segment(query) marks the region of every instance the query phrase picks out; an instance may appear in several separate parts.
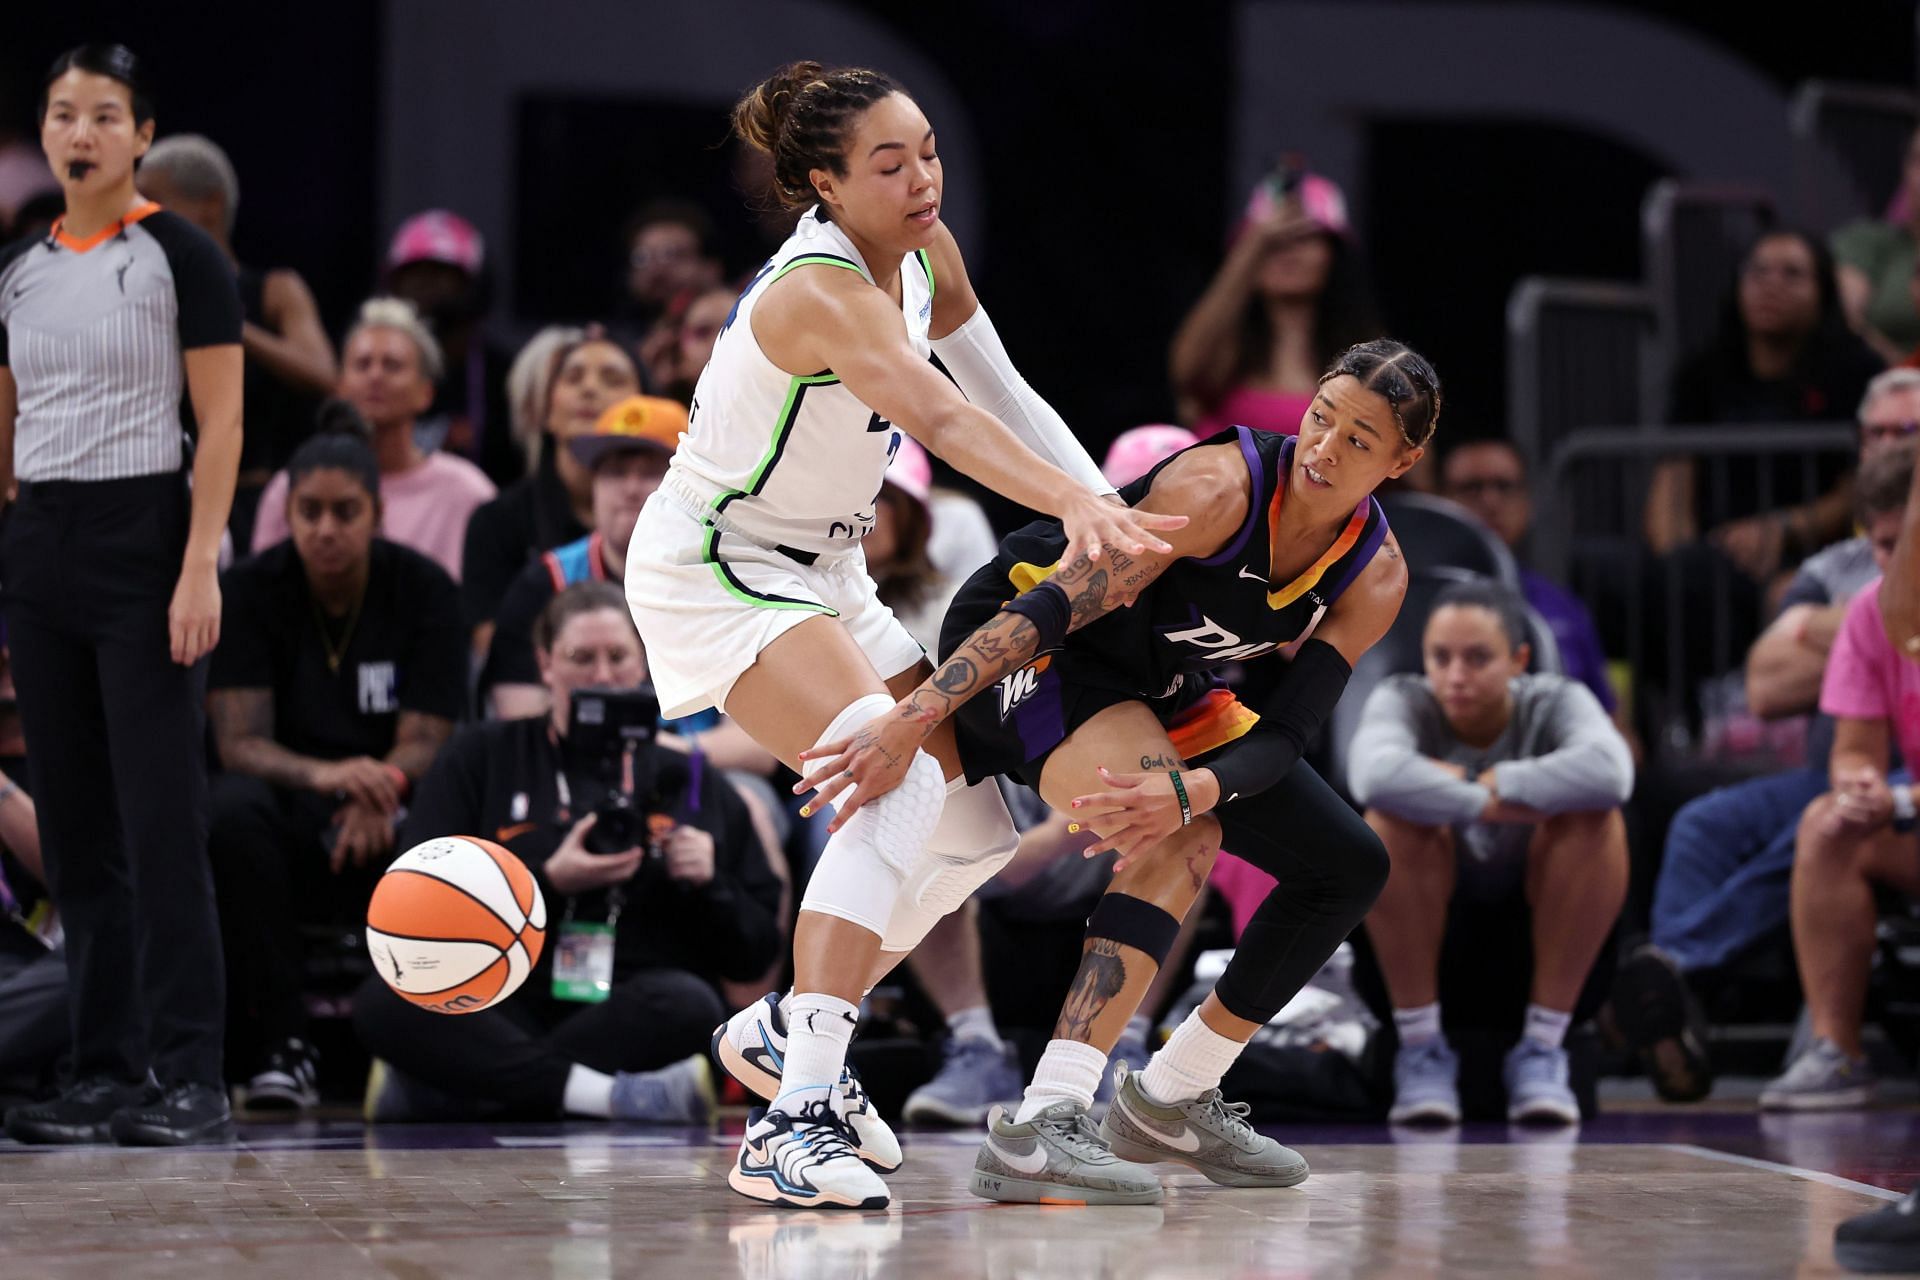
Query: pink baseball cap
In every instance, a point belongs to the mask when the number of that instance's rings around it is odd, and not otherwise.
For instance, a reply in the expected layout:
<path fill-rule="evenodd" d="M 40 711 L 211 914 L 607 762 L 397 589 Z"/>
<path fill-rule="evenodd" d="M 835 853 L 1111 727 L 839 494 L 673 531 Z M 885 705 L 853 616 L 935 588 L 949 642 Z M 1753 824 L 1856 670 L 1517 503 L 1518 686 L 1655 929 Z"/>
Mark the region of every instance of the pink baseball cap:
<path fill-rule="evenodd" d="M 932 483 L 932 470 L 930 460 L 923 447 L 902 432 L 900 446 L 892 460 L 884 480 L 896 486 L 915 499 L 924 507 L 929 505 Z"/>
<path fill-rule="evenodd" d="M 1353 231 L 1344 194 L 1340 187 L 1329 179 L 1317 174 L 1308 173 L 1302 176 L 1294 192 L 1302 213 L 1308 220 L 1328 233 L 1350 239 Z M 1271 215 L 1281 198 L 1274 179 L 1268 178 L 1257 184 L 1250 196 L 1241 220 L 1234 230 L 1235 240 L 1250 225 Z"/>
<path fill-rule="evenodd" d="M 1186 428 L 1169 424 L 1149 424 L 1130 429 L 1122 434 L 1113 442 L 1102 465 L 1102 473 L 1110 484 L 1121 487 L 1144 475 L 1165 458 L 1198 442 L 1199 436 Z"/>
<path fill-rule="evenodd" d="M 387 255 L 387 269 L 391 271 L 413 262 L 430 261 L 449 264 L 477 276 L 484 261 L 484 244 L 481 235 L 471 222 L 450 211 L 436 208 L 416 214 L 402 223 L 391 241 Z"/>

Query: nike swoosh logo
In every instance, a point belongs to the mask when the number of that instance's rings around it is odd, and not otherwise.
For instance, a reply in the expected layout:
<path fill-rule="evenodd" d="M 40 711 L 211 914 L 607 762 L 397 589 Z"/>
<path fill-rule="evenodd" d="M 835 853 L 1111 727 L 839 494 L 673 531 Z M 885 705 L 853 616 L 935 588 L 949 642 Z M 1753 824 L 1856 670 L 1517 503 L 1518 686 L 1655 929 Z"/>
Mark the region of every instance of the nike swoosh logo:
<path fill-rule="evenodd" d="M 987 1139 L 987 1146 L 997 1158 L 1014 1170 L 1027 1174 L 1036 1174 L 1044 1171 L 1048 1163 L 1048 1154 L 1045 1148 L 1037 1143 L 1032 1151 L 1025 1155 L 1016 1155 L 996 1142 L 990 1135 Z"/>
<path fill-rule="evenodd" d="M 1191 1153 L 1198 1150 L 1201 1138 L 1189 1127 L 1183 1124 L 1177 1136 L 1169 1133 L 1156 1125 L 1148 1122 L 1130 1107 L 1125 1110 L 1135 1124 L 1167 1147 L 1180 1152 Z"/>
<path fill-rule="evenodd" d="M 520 835 L 534 830 L 536 823 L 526 822 L 496 829 L 495 839 L 497 843 L 505 844 Z"/>
<path fill-rule="evenodd" d="M 1256 581 L 1266 584 L 1267 580 L 1266 575 L 1252 572 L 1243 567 L 1239 571 L 1239 577 Z"/>

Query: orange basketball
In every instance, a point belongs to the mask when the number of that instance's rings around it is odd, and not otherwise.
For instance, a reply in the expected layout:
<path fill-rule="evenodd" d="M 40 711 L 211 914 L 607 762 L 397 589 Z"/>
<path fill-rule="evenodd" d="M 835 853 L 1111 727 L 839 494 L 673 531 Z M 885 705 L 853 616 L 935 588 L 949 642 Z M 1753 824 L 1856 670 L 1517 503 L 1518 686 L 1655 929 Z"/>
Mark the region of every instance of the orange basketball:
<path fill-rule="evenodd" d="M 434 1012 L 458 1014 L 483 1010 L 511 995 L 526 980 L 542 950 L 547 913 L 536 880 L 515 855 L 492 841 L 468 836 L 448 836 L 424 842 L 397 858 L 377 884 L 368 909 L 367 945 L 377 972 L 402 998 Z"/>

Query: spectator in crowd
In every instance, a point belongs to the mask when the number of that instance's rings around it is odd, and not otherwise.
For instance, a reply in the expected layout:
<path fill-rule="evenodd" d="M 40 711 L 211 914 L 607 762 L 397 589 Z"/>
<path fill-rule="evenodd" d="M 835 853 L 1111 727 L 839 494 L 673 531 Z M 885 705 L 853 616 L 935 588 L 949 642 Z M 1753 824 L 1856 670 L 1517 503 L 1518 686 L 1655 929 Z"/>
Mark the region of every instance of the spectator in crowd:
<path fill-rule="evenodd" d="M 592 431 L 568 437 L 565 452 L 590 475 L 592 531 L 582 538 L 546 552 L 517 572 L 501 603 L 481 679 L 483 698 L 490 689 L 496 715 L 508 719 L 537 715 L 547 710 L 550 690 L 537 659 L 534 633 L 550 601 L 568 586 L 581 581 L 623 582 L 627 550 L 638 516 L 663 479 L 679 437 L 687 425 L 687 412 L 676 402 L 653 396 L 631 396 L 603 411 Z"/>
<path fill-rule="evenodd" d="M 1442 495 L 1468 508 L 1520 558 L 1531 523 L 1532 509 L 1525 463 L 1517 448 L 1504 438 L 1461 442 L 1448 451 L 1443 467 Z M 1527 603 L 1546 621 L 1555 638 L 1565 674 L 1589 688 L 1610 716 L 1617 712 L 1618 700 L 1608 676 L 1606 657 L 1592 617 L 1578 596 L 1521 562 L 1520 585 Z"/>
<path fill-rule="evenodd" d="M 34 805 L 20 781 L 27 775 L 24 746 L 6 652 L 0 647 L 0 1094 L 38 1094 L 53 1080 L 53 1068 L 69 1044 L 67 971 L 58 922 L 44 888 L 47 880 Z"/>
<path fill-rule="evenodd" d="M 644 204 L 628 221 L 624 239 L 627 255 L 626 285 L 619 312 L 621 324 L 641 336 L 641 356 L 651 370 L 656 358 L 650 347 L 672 345 L 672 327 L 661 325 L 700 292 L 719 284 L 724 270 L 716 249 L 716 232 L 710 216 L 698 205 L 686 200 L 664 199 Z"/>
<path fill-rule="evenodd" d="M 0 250 L 0 498 L 15 494 L 0 541 L 6 623 L 46 871 L 67 937 L 73 1081 L 54 1102 L 12 1109 L 6 1128 L 17 1141 L 172 1145 L 231 1140 L 233 1128 L 221 1070 L 222 979 L 214 901 L 205 859 L 204 657 L 218 641 L 221 613 L 216 567 L 242 445 L 242 316 L 233 274 L 216 245 L 194 226 L 139 196 L 134 165 L 151 144 L 156 121 L 135 54 L 120 45 L 86 45 L 62 54 L 44 79 L 38 107 L 42 147 L 64 193 L 64 212 L 49 236 Z M 190 395 L 199 429 L 191 457 L 183 444 L 181 397 Z M 76 332 L 123 334 L 118 344 L 73 342 Z"/>
<path fill-rule="evenodd" d="M 1377 336 L 1373 304 L 1341 190 L 1322 176 L 1287 171 L 1263 181 L 1255 190 L 1220 269 L 1173 338 L 1170 372 L 1183 420 L 1194 422 L 1202 438 L 1234 423 L 1272 432 L 1296 433 L 1315 392 L 1320 371 L 1350 345 Z"/>
<path fill-rule="evenodd" d="M 382 480 L 371 448 L 355 434 L 325 434 L 303 444 L 288 466 L 290 538 L 233 567 L 225 576 L 226 627 L 213 663 L 209 703 L 224 773 L 214 781 L 210 844 L 226 954 L 230 1000 L 229 1058 L 250 1081 L 249 1105 L 307 1107 L 317 1102 L 315 1057 L 306 1038 L 301 937 L 296 926 L 360 921 L 373 885 L 393 852 L 397 814 L 460 718 L 466 702 L 466 639 L 453 582 L 437 563 L 379 536 Z"/>
<path fill-rule="evenodd" d="M 382 536 L 429 557 L 459 581 L 467 523 L 475 510 L 496 495 L 493 485 L 474 463 L 446 452 L 423 452 L 415 436 L 416 421 L 429 404 L 444 361 L 438 344 L 411 305 L 391 297 L 366 301 L 343 345 L 343 371 L 338 394 L 368 426 L 381 475 Z M 285 539 L 290 532 L 287 471 L 277 472 L 264 491 L 255 524 L 251 550 L 258 553 Z"/>
<path fill-rule="evenodd" d="M 523 472 L 523 454 L 516 445 L 503 382 L 513 353 L 495 343 L 484 330 L 490 282 L 482 237 L 469 221 L 447 210 L 430 210 L 412 216 L 399 227 L 388 248 L 383 290 L 412 304 L 439 343 L 443 356 L 441 371 L 435 375 L 432 402 L 420 415 L 415 428 L 423 451 L 451 451 L 477 464 L 497 486 L 514 482 Z"/>
<path fill-rule="evenodd" d="M 1811 1023 L 1812 1039 L 1759 1095 L 1762 1109 L 1821 1110 L 1862 1107 L 1870 1103 L 1876 1085 L 1861 1043 L 1866 991 L 1876 945 L 1876 894 L 1887 893 L 1920 899 L 1920 848 L 1916 848 L 1916 805 L 1908 769 L 1891 770 L 1893 747 L 1908 764 L 1920 759 L 1920 664 L 1903 655 L 1887 637 L 1876 581 L 1863 588 L 1848 605 L 1824 672 L 1819 708 L 1836 720 L 1828 771 L 1830 789 L 1809 804 L 1800 821 L 1791 875 L 1790 918 L 1798 969 Z"/>
<path fill-rule="evenodd" d="M 198 226 L 218 245 L 237 276 L 243 310 L 242 342 L 246 360 L 243 389 L 245 432 L 231 528 L 237 545 L 249 546 L 254 513 L 265 485 L 312 430 L 320 399 L 333 391 L 339 379 L 334 353 L 310 290 L 297 272 L 288 268 L 262 270 L 240 263 L 230 243 L 240 195 L 237 176 L 227 154 L 211 140 L 198 134 L 179 134 L 157 140 L 139 168 L 138 183 L 144 194 Z"/>
<path fill-rule="evenodd" d="M 879 596 L 927 652 L 937 651 L 939 631 L 946 609 L 961 582 L 992 554 L 953 573 L 935 565 L 930 554 L 934 521 L 931 459 L 917 442 L 903 435 L 875 505 L 875 524 L 862 545 Z M 971 500 L 954 493 L 953 498 L 970 504 Z"/>
<path fill-rule="evenodd" d="M 46 239 L 64 211 L 64 196 L 57 190 L 51 193 L 43 193 L 31 197 L 21 204 L 16 212 L 11 233 L 14 239 L 25 240 Z"/>
<path fill-rule="evenodd" d="M 599 771 L 568 748 L 571 696 L 585 687 L 633 688 L 641 681 L 643 657 L 621 589 L 607 582 L 582 582 L 556 596 L 543 614 L 535 643 L 552 710 L 541 717 L 476 724 L 461 730 L 416 792 L 402 838 L 408 844 L 454 831 L 486 834 L 512 850 L 531 869 L 547 905 L 550 937 L 527 984 L 509 1003 L 457 1018 L 411 1006 L 374 977 L 356 995 L 355 1020 L 365 1044 L 387 1065 L 368 1092 L 373 1120 L 424 1119 L 488 1109 L 540 1117 L 572 1115 L 683 1123 L 704 1122 L 712 1107 L 712 1087 L 705 1056 L 710 1034 L 726 1013 L 713 982 L 759 976 L 779 950 L 781 887 L 753 836 L 739 796 L 699 758 L 657 743 L 646 748 L 654 789 L 637 800 L 650 812 L 645 843 L 605 855 L 586 851 L 596 809 L 609 797 Z M 573 928 L 604 923 L 612 928 L 612 986 L 597 998 L 555 981 L 555 959 Z"/>
<path fill-rule="evenodd" d="M 1901 189 L 1887 217 L 1860 219 L 1841 228 L 1832 235 L 1832 254 L 1838 265 L 1838 286 L 1849 324 L 1887 364 L 1899 363 L 1920 344 L 1920 313 L 1913 298 L 1911 283 L 1920 259 L 1916 252 L 1916 228 L 1920 226 L 1920 135 L 1919 131 L 1908 141 Z"/>
<path fill-rule="evenodd" d="M 1613 991 L 1614 1016 L 1663 1097 L 1686 1102 L 1706 1095 L 1712 1083 L 1691 985 L 1737 959 L 1787 923 L 1795 841 L 1802 812 L 1827 790 L 1833 723 L 1822 715 L 1808 735 L 1807 767 L 1767 775 L 1716 789 L 1682 806 L 1669 826 L 1653 898 L 1650 941 L 1624 963 Z M 1862 458 L 1856 494 L 1861 535 L 1828 548 L 1803 561 L 1785 595 L 1780 613 L 1749 651 L 1746 673 L 1747 703 L 1757 715 L 1774 718 L 1817 712 L 1822 678 L 1851 599 L 1885 569 L 1898 535 L 1914 468 L 1912 447 L 1889 433 L 1920 408 L 1920 372 L 1893 371 L 1878 378 L 1862 411 Z"/>
<path fill-rule="evenodd" d="M 1765 233 L 1746 253 L 1715 339 L 1681 366 L 1672 385 L 1668 419 L 1675 426 L 1837 421 L 1861 400 L 1868 383 L 1886 364 L 1847 329 L 1827 248 L 1804 232 L 1782 230 Z M 1656 553 L 1664 554 L 1704 536 L 1752 581 L 1762 584 L 1806 555 L 1846 535 L 1851 506 L 1844 466 L 1824 462 L 1818 473 L 1819 495 L 1801 502 L 1804 459 L 1784 453 L 1769 462 L 1735 459 L 1725 464 L 1724 483 L 1715 483 L 1715 469 L 1682 457 L 1667 458 L 1656 468 L 1646 509 L 1646 537 Z"/>
<path fill-rule="evenodd" d="M 678 316 L 674 344 L 661 356 L 663 377 L 656 377 L 654 385 L 661 387 L 664 394 L 690 405 L 700 375 L 711 358 L 715 343 L 737 300 L 737 291 L 725 286 L 714 286 L 695 294 Z"/>
<path fill-rule="evenodd" d="M 1458 1062 L 1443 1032 L 1437 972 L 1451 904 L 1456 900 L 1525 902 L 1531 911 L 1533 970 L 1525 1026 L 1503 1069 L 1511 1120 L 1574 1123 L 1579 1119 L 1563 1043 L 1575 1004 L 1626 897 L 1629 863 L 1621 805 L 1632 790 L 1633 768 L 1626 744 L 1586 687 L 1559 675 L 1528 674 L 1527 626 L 1517 598 L 1494 583 L 1467 583 L 1446 588 L 1436 601 L 1423 634 L 1424 675 L 1391 676 L 1368 697 L 1353 745 L 1351 788 L 1389 852 L 1392 874 L 1366 925 L 1391 999 L 1399 1040 L 1392 1121 L 1459 1121 Z"/>
<path fill-rule="evenodd" d="M 607 408 L 638 393 L 641 379 L 631 354 L 595 327 L 580 329 L 547 328 L 534 338 L 516 359 L 511 380 L 517 434 L 538 444 L 528 474 L 474 512 L 465 537 L 462 594 L 467 620 L 475 629 L 475 650 L 483 654 L 492 638 L 493 621 L 515 576 L 540 554 L 588 536 L 593 518 L 592 474 L 566 446 L 568 441 L 591 432 Z"/>

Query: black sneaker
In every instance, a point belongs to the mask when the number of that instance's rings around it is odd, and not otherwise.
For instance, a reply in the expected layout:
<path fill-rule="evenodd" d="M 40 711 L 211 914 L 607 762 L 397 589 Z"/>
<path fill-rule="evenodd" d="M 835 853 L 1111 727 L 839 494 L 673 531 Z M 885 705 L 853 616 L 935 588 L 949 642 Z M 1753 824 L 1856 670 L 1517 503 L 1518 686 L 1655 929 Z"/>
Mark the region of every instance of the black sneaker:
<path fill-rule="evenodd" d="M 1695 1102 L 1708 1096 L 1714 1082 L 1706 1049 L 1704 1016 L 1674 961 L 1659 948 L 1648 942 L 1635 949 L 1616 976 L 1610 999 L 1613 1021 L 1628 1044 L 1637 1054 L 1660 1096 L 1668 1102 Z"/>
<path fill-rule="evenodd" d="M 109 1124 L 117 1111 L 153 1096 L 155 1091 L 145 1084 L 133 1084 L 106 1077 L 96 1077 L 71 1084 L 54 1100 L 15 1107 L 7 1112 L 5 1128 L 9 1137 L 24 1144 L 104 1144 L 114 1141 Z"/>
<path fill-rule="evenodd" d="M 125 1107 L 114 1113 L 110 1123 L 112 1139 L 123 1146 L 172 1146 L 198 1144 L 228 1144 L 236 1135 L 225 1087 L 196 1083 L 173 1084 L 153 1100 Z"/>
<path fill-rule="evenodd" d="M 1835 1237 L 1835 1259 L 1843 1267 L 1860 1272 L 1907 1272 L 1920 1270 L 1920 1186 L 1902 1200 L 1873 1212 L 1847 1219 L 1837 1227 Z"/>
<path fill-rule="evenodd" d="M 300 1039 L 290 1038 L 282 1041 L 267 1055 L 263 1069 L 252 1077 L 247 1090 L 246 1104 L 250 1110 L 305 1111 L 318 1105 L 317 1071 L 318 1051 Z"/>

